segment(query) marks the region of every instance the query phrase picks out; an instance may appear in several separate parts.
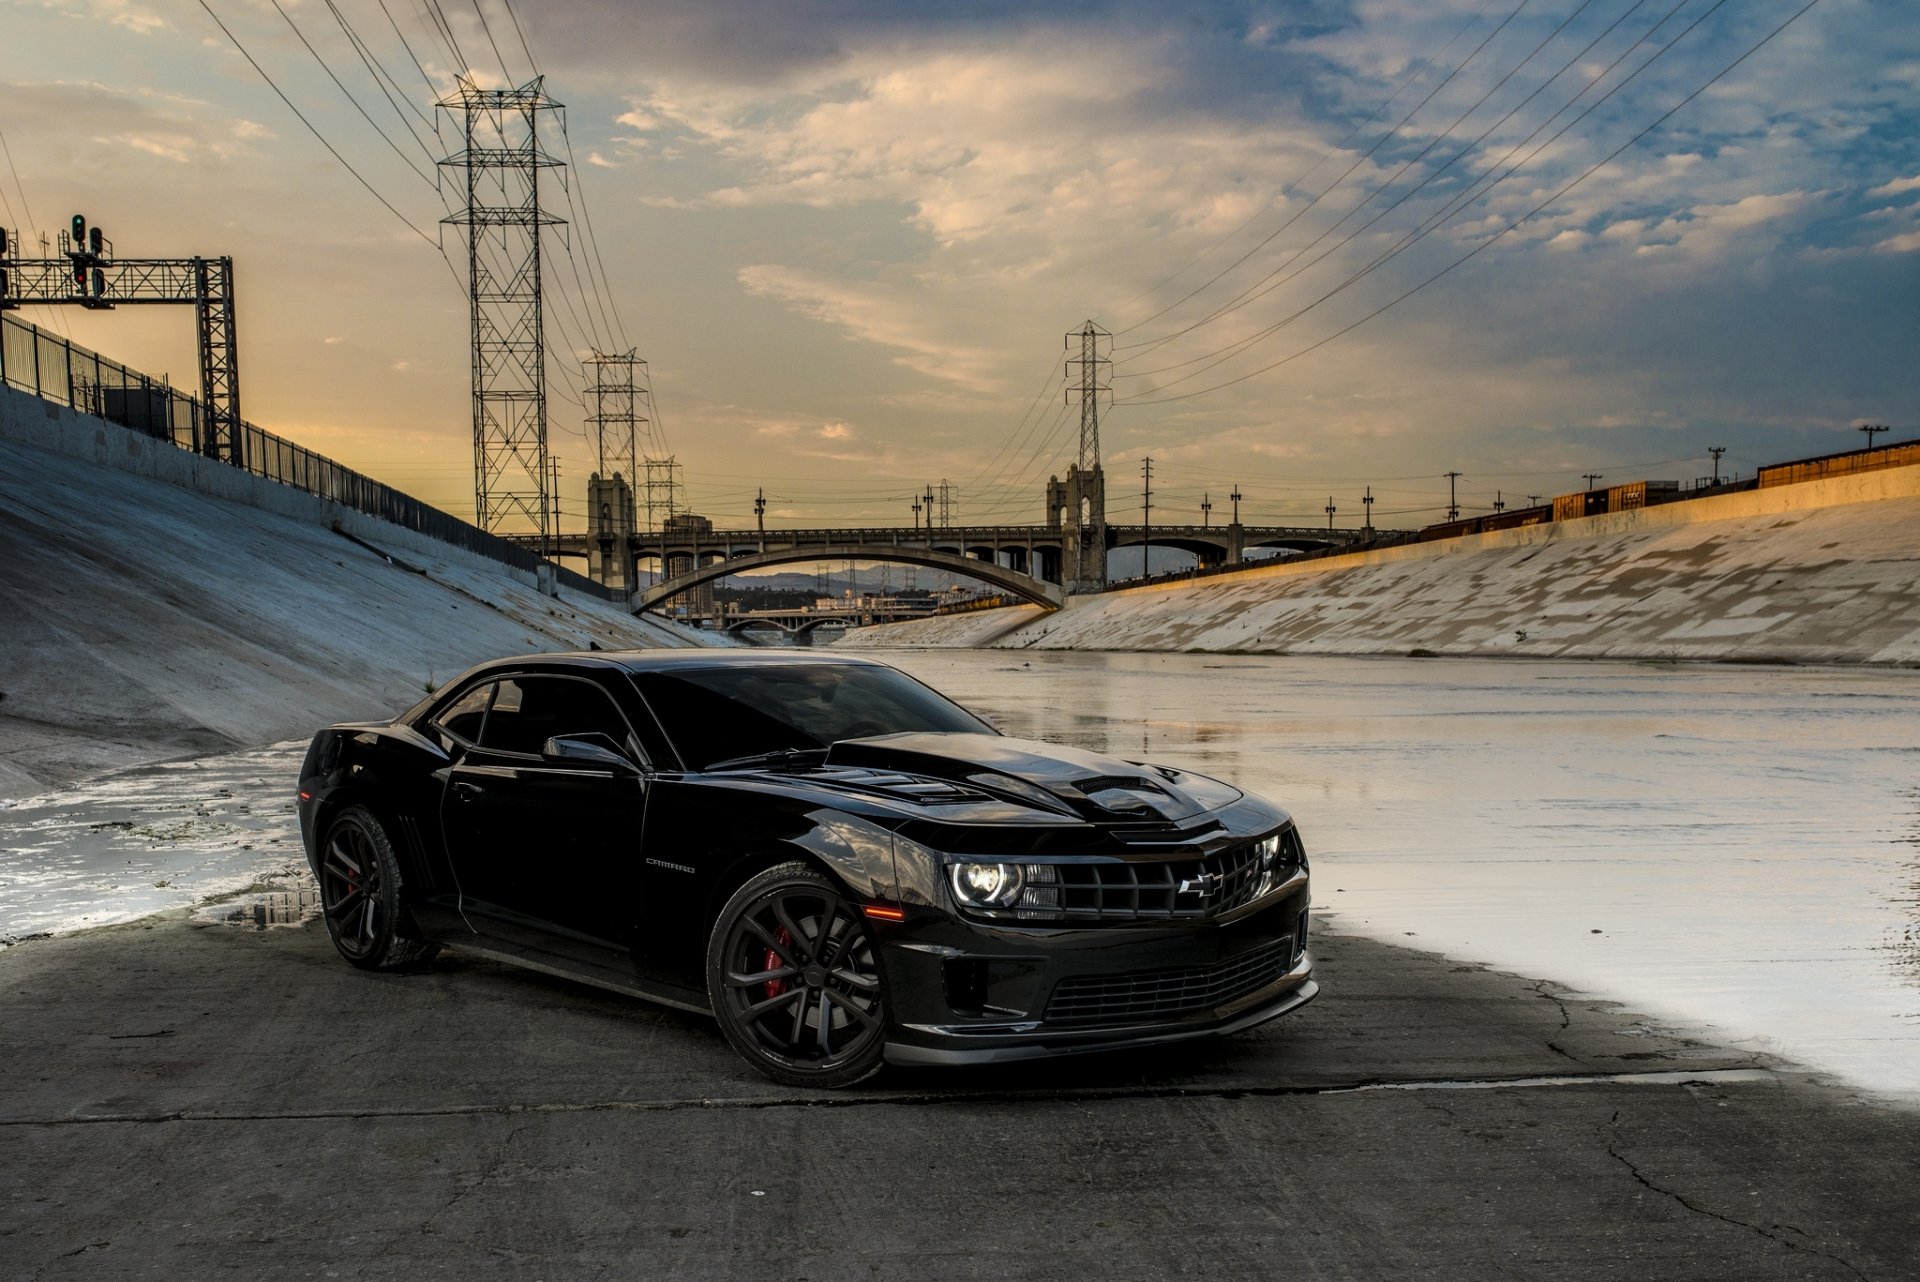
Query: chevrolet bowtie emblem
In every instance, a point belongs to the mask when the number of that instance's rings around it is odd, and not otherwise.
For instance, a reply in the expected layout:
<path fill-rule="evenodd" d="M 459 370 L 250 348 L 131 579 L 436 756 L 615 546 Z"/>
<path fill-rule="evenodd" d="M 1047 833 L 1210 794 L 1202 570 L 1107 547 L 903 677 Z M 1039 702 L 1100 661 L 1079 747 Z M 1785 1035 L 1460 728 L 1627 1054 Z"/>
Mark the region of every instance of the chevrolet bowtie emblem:
<path fill-rule="evenodd" d="M 1210 893 L 1214 879 L 1211 875 L 1204 872 L 1193 878 L 1183 879 L 1178 885 L 1177 894 L 1199 894 L 1204 895 Z"/>

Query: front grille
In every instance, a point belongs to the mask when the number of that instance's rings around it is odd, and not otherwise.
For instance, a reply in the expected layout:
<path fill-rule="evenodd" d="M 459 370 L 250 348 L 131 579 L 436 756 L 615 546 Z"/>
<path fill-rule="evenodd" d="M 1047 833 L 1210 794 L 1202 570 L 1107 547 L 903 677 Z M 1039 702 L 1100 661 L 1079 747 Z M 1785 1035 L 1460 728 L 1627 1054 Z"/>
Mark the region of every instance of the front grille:
<path fill-rule="evenodd" d="M 1184 1014 L 1221 1006 L 1272 984 L 1288 971 L 1293 949 L 1291 940 L 1283 938 L 1216 965 L 1116 975 L 1068 978 L 1057 985 L 1045 1011 L 1044 1020 L 1051 1024 L 1125 1023 Z"/>
<path fill-rule="evenodd" d="M 1067 919 L 1134 920 L 1164 918 L 1209 918 L 1250 903 L 1263 883 L 1255 846 L 1243 845 L 1206 858 L 1056 865 L 1060 879 L 1060 908 Z"/>

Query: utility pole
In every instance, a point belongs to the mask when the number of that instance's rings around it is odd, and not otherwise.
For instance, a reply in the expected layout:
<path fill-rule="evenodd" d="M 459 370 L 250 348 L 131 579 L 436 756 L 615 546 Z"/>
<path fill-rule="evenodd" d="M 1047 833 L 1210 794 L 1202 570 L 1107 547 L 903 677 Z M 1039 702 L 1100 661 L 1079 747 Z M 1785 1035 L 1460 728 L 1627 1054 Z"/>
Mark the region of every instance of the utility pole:
<path fill-rule="evenodd" d="M 1373 531 L 1371 520 L 1371 509 L 1375 500 L 1368 485 L 1362 500 L 1365 512 L 1363 530 L 1367 537 L 1371 538 Z"/>
<path fill-rule="evenodd" d="M 1529 494 L 1528 497 L 1529 506 L 1539 506 L 1542 496 L 1538 494 Z"/>
<path fill-rule="evenodd" d="M 756 525 L 758 533 L 763 537 L 765 532 L 764 517 L 766 506 L 766 501 L 763 487 L 757 489 L 755 504 Z"/>
<path fill-rule="evenodd" d="M 547 493 L 549 497 L 550 509 L 549 519 L 546 525 L 547 535 L 546 545 L 542 554 L 557 564 L 560 535 L 560 520 L 559 461 L 556 455 L 548 455 Z"/>
<path fill-rule="evenodd" d="M 1721 458 L 1727 451 L 1727 447 L 1710 447 L 1709 452 L 1712 462 L 1712 483 L 1715 487 L 1721 484 L 1719 466 Z"/>
<path fill-rule="evenodd" d="M 1875 435 L 1889 432 L 1891 428 L 1887 425 L 1874 424 L 1861 426 L 1858 430 L 1867 435 L 1867 449 L 1872 450 Z"/>
<path fill-rule="evenodd" d="M 1329 495 L 1327 504 L 1325 510 L 1328 516 L 1328 530 L 1331 532 L 1334 528 L 1334 517 L 1337 510 L 1332 496 Z"/>
<path fill-rule="evenodd" d="M 1151 498 L 1152 458 L 1146 455 L 1143 459 L 1143 484 L 1142 507 L 1143 536 L 1142 545 L 1142 578 L 1150 577 L 1149 550 L 1151 529 L 1150 516 L 1152 507 Z"/>
<path fill-rule="evenodd" d="M 1232 523 L 1237 526 L 1240 522 L 1238 509 L 1243 497 L 1236 484 L 1229 497 L 1233 506 Z"/>
<path fill-rule="evenodd" d="M 911 505 L 914 518 L 914 528 L 917 534 L 920 528 L 920 515 L 924 506 L 917 496 Z"/>
<path fill-rule="evenodd" d="M 926 488 L 923 498 L 927 513 L 927 523 L 929 531 L 933 529 L 934 511 L 934 490 L 929 484 Z"/>
<path fill-rule="evenodd" d="M 1600 479 L 1604 479 L 1604 474 L 1583 474 L 1586 484 L 1587 491 L 1591 491 L 1595 488 L 1594 483 Z"/>
<path fill-rule="evenodd" d="M 1203 492 L 1203 501 L 1200 507 L 1203 518 L 1203 529 L 1209 528 L 1210 514 L 1213 506 L 1210 501 L 1210 494 Z"/>
<path fill-rule="evenodd" d="M 1448 522 L 1459 520 L 1459 511 L 1457 500 L 1456 482 L 1464 475 L 1456 471 L 1451 471 L 1444 475 L 1449 480 L 1450 490 L 1450 499 L 1448 511 Z"/>
<path fill-rule="evenodd" d="M 467 239 L 476 524 L 492 533 L 517 520 L 531 521 L 544 544 L 548 530 L 548 425 L 545 374 L 541 247 L 542 227 L 565 222 L 540 207 L 540 172 L 565 164 L 542 150 L 539 113 L 561 110 L 543 91 L 543 76 L 517 87 L 487 91 L 463 75 L 454 94 L 436 104 L 460 120 L 463 147 L 437 163 L 463 172 L 464 203 L 441 222 L 463 228 Z"/>
<path fill-rule="evenodd" d="M 1493 510 L 1497 513 L 1502 512 L 1506 505 L 1503 498 L 1503 491 L 1496 489 L 1496 498 L 1493 504 Z"/>

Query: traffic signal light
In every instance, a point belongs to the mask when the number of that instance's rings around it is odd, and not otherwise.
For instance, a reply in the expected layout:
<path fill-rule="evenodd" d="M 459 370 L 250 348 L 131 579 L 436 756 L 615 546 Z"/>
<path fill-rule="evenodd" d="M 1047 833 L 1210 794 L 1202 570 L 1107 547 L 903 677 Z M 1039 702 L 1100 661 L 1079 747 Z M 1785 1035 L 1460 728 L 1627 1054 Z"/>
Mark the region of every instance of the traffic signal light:
<path fill-rule="evenodd" d="M 106 292 L 106 281 L 103 269 L 95 267 L 92 273 L 93 294 L 97 297 L 104 297 Z"/>
<path fill-rule="evenodd" d="M 87 221 L 84 215 L 75 213 L 71 218 L 71 237 L 74 249 L 79 250 L 83 249 L 87 238 Z"/>
<path fill-rule="evenodd" d="M 0 266 L 0 299 L 4 299 L 9 291 L 9 274 L 6 268 Z M 8 253 L 9 245 L 8 234 L 6 228 L 0 227 L 0 259 L 5 259 Z"/>
<path fill-rule="evenodd" d="M 8 250 L 9 243 L 7 230 L 3 227 L 0 227 L 0 258 L 6 257 Z"/>
<path fill-rule="evenodd" d="M 88 232 L 87 242 L 90 252 L 96 256 L 104 255 L 104 236 L 102 230 L 98 225 L 94 225 Z"/>

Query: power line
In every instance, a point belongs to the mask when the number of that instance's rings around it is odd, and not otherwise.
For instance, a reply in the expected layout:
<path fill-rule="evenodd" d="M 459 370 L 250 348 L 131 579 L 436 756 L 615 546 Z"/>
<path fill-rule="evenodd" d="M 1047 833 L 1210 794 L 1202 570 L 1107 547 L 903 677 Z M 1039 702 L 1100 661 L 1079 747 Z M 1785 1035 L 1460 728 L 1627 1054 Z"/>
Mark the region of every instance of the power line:
<path fill-rule="evenodd" d="M 1127 402 L 1134 404 L 1159 404 L 1185 400 L 1230 386 L 1275 369 L 1328 344 L 1411 297 L 1486 250 L 1565 195 L 1666 122 L 1714 84 L 1724 78 L 1818 4 L 1820 0 L 1810 0 L 1725 67 L 1628 140 L 1524 214 L 1433 275 L 1355 321 L 1311 345 L 1266 366 L 1207 388 L 1169 397 Z M 1727 1 L 1720 0 L 1696 21 L 1694 26 Z M 1661 54 L 1685 37 L 1686 32 L 1662 48 Z"/>
<path fill-rule="evenodd" d="M 1569 60 L 1550 77 L 1479 136 L 1386 207 L 1299 270 L 1280 275 L 1375 200 L 1445 140 L 1567 28 L 1594 0 L 1584 0 L 1548 35 L 1454 120 L 1445 131 L 1434 136 L 1418 153 L 1402 162 L 1398 169 L 1309 242 L 1291 254 L 1275 268 L 1224 305 L 1191 324 L 1141 348 L 1130 361 L 1170 341 L 1229 315 L 1302 274 L 1378 222 L 1442 176 L 1451 166 L 1519 111 L 1605 36 L 1605 32 Z M 1129 378 L 1145 377 L 1206 359 L 1202 357 L 1154 371 L 1115 375 Z M 1644 0 L 1635 0 L 1627 14 L 1640 7 Z"/>
<path fill-rule="evenodd" d="M 1569 58 L 1553 75 L 1542 81 L 1538 87 L 1518 104 L 1490 126 L 1478 137 L 1455 153 L 1446 163 L 1431 171 L 1419 182 L 1390 204 L 1305 264 L 1291 271 L 1286 270 L 1303 254 L 1311 250 L 1340 225 L 1338 222 L 1324 231 L 1311 242 L 1297 251 L 1271 273 L 1228 304 L 1189 328 L 1194 329 L 1239 309 L 1289 283 L 1328 258 L 1399 208 L 1415 195 L 1436 181 L 1464 156 L 1469 153 L 1509 119 L 1520 111 L 1549 86 L 1556 82 L 1565 71 L 1576 64 L 1642 5 L 1645 0 L 1634 0 L 1633 4 L 1584 47 Z M 1201 355 L 1154 369 L 1127 373 L 1116 373 L 1116 378 L 1143 378 L 1171 372 L 1193 365 L 1211 361 L 1205 368 L 1212 368 L 1222 363 L 1224 359 L 1252 347 L 1279 329 L 1284 327 L 1326 298 L 1322 298 L 1275 324 L 1258 331 L 1253 334 Z M 1542 130 L 1587 92 L 1603 80 L 1629 55 L 1654 35 L 1688 0 L 1676 0 L 1673 8 L 1582 87 L 1580 91 L 1537 126 L 1527 139 L 1508 151 L 1507 156 L 1491 168 L 1496 169 Z M 1489 192 L 1513 173 L 1512 169 L 1491 184 L 1485 185 L 1487 178 L 1483 175 L 1472 183 L 1464 196 L 1452 198 L 1443 202 L 1443 211 L 1438 220 L 1442 222 L 1454 212 Z M 1650 60 L 1625 78 L 1608 93 L 1607 98 L 1617 92 L 1649 65 L 1654 59 Z M 1363 270 L 1348 279 L 1324 297 L 1330 298 L 1368 273 Z M 1348 214 L 1356 212 L 1393 181 L 1389 179 L 1389 183 L 1384 185 Z M 1410 244 L 1427 234 L 1423 231 L 1411 240 L 1403 240 L 1403 244 Z M 1206 371 L 1202 369 L 1185 376 L 1189 378 Z M 1454 122 L 1456 128 L 1467 116 L 1464 115 Z M 1183 380 L 1174 380 L 1165 386 L 1172 386 Z M 1214 357 L 1222 357 L 1221 361 L 1214 361 Z M 1384 261 L 1390 254 L 1375 262 Z M 1578 118 L 1567 127 L 1578 123 Z M 1585 112 L 1579 119 L 1584 119 Z M 1375 264 L 1369 264 L 1369 269 Z"/>
<path fill-rule="evenodd" d="M 359 173 L 298 108 L 213 10 L 207 0 L 198 0 L 199 4 L 273 91 L 306 128 L 369 194 L 420 238 L 440 250 L 439 241 L 420 229 Z M 449 271 L 454 270 L 449 259 Z M 459 274 L 454 271 L 456 282 Z"/>
<path fill-rule="evenodd" d="M 270 0 L 273 6 L 317 63 L 359 113 L 398 157 L 425 183 L 438 189 L 438 184 L 408 158 L 383 128 L 376 123 L 354 94 L 346 86 L 312 44 L 279 0 Z"/>
<path fill-rule="evenodd" d="M 1393 138 L 1482 52 L 1532 0 L 1520 0 L 1516 6 L 1461 62 L 1390 130 L 1363 153 L 1325 189 L 1272 233 L 1215 276 L 1166 308 L 1121 332 L 1130 332 L 1188 301 L 1246 261 L 1315 207 L 1382 146 Z M 1116 350 L 1158 345 L 1187 331 L 1183 329 L 1165 337 L 1140 343 L 1119 345 Z"/>
<path fill-rule="evenodd" d="M 1461 25 L 1436 54 L 1414 61 L 1390 95 L 1379 103 L 1368 117 L 1355 126 L 1338 142 L 1330 146 L 1314 164 L 1294 178 L 1282 184 L 1273 197 L 1258 211 L 1179 268 L 1140 293 L 1113 308 L 1113 312 L 1120 312 L 1164 287 L 1234 239 L 1270 211 L 1290 188 L 1309 177 L 1379 117 L 1420 74 L 1432 68 L 1435 59 L 1444 55 L 1483 16 L 1494 0 L 1484 0 L 1481 8 Z M 1184 298 L 1162 310 L 1116 332 L 1123 334 L 1150 322 L 1185 300 Z"/>

